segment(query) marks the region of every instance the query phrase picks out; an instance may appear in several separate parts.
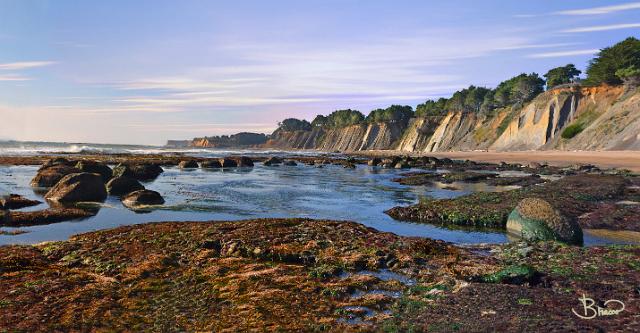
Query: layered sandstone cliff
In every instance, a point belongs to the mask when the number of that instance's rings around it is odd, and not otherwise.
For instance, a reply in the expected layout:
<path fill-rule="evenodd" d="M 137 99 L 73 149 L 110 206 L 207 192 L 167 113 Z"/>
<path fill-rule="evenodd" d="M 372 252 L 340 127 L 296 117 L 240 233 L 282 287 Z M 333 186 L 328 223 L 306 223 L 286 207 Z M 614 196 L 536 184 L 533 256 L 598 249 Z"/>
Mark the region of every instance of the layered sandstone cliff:
<path fill-rule="evenodd" d="M 318 127 L 305 131 L 275 131 L 261 147 L 287 149 L 315 149 L 325 151 L 395 150 L 406 152 L 420 152 L 486 150 L 510 151 L 551 149 L 566 150 L 640 150 L 640 89 L 627 90 L 622 86 L 606 86 L 590 87 L 568 86 L 547 91 L 523 106 L 502 108 L 487 114 L 453 111 L 442 116 L 411 119 L 408 123 L 382 123 L 354 125 L 341 128 L 328 128 Z M 208 137 L 193 141 L 193 146 L 213 146 Z"/>

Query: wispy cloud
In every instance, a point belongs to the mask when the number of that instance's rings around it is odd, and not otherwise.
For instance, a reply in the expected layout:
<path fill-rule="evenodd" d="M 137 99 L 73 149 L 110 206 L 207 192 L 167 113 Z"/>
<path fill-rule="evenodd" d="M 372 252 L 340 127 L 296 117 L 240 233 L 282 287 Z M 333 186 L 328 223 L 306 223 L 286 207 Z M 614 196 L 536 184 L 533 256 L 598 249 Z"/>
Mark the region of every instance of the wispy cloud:
<path fill-rule="evenodd" d="M 31 80 L 31 79 L 25 76 L 18 74 L 7 74 L 3 75 L 0 75 L 0 81 L 26 81 Z"/>
<path fill-rule="evenodd" d="M 579 43 L 551 43 L 547 44 L 521 44 L 503 47 L 498 49 L 499 50 L 513 50 L 534 49 L 557 48 L 560 47 L 573 46 L 581 44 Z"/>
<path fill-rule="evenodd" d="M 597 49 L 589 49 L 587 50 L 578 50 L 564 51 L 554 52 L 542 53 L 532 54 L 527 57 L 531 58 L 545 58 L 564 57 L 580 55 L 592 55 L 597 53 L 600 51 Z"/>
<path fill-rule="evenodd" d="M 0 70 L 10 70 L 14 71 L 17 70 L 21 70 L 39 67 L 49 66 L 50 65 L 55 64 L 55 62 L 51 61 L 30 61 L 28 62 L 22 62 L 4 63 L 0 63 Z"/>
<path fill-rule="evenodd" d="M 583 9 L 569 10 L 554 12 L 554 14 L 559 15 L 570 15 L 574 16 L 589 15 L 599 15 L 629 10 L 640 9 L 640 2 L 633 2 L 624 4 L 607 6 L 596 7 Z"/>
<path fill-rule="evenodd" d="M 582 27 L 563 30 L 560 32 L 569 33 L 577 33 L 592 32 L 603 31 L 616 30 L 625 29 L 640 28 L 640 23 L 628 23 L 624 24 L 616 24 L 596 26 Z"/>

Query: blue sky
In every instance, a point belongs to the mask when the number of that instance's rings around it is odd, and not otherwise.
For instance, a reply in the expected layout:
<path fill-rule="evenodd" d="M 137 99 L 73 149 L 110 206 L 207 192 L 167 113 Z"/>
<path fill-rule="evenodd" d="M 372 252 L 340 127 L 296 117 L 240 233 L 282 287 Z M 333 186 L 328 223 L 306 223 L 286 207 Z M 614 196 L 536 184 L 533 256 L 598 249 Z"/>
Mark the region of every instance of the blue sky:
<path fill-rule="evenodd" d="M 572 62 L 582 70 L 597 51 L 630 36 L 640 37 L 640 2 L 628 1 L 357 1 L 353 0 L 259 1 L 134 1 L 0 0 L 0 139 L 82 142 L 162 144 L 166 140 L 249 131 L 270 132 L 283 117 L 311 118 L 342 108 L 354 108 L 366 113 L 375 108 L 396 104 L 416 105 L 429 98 L 445 96 L 470 84 L 490 87 L 521 72 L 545 73 L 548 69 Z"/>

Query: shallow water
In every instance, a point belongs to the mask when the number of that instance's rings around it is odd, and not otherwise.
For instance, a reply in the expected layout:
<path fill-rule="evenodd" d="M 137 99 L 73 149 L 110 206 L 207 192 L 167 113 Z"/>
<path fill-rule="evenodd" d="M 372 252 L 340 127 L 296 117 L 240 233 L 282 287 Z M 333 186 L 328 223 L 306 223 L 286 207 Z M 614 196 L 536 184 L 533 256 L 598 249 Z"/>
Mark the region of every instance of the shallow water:
<path fill-rule="evenodd" d="M 455 191 L 440 184 L 432 186 L 406 186 L 390 181 L 401 173 L 414 170 L 385 169 L 360 166 L 353 170 L 331 165 L 320 168 L 302 165 L 290 166 L 265 167 L 259 163 L 253 168 L 238 168 L 209 171 L 200 169 L 184 170 L 165 166 L 165 171 L 157 180 L 144 184 L 147 188 L 160 192 L 166 200 L 166 205 L 145 213 L 134 212 L 124 207 L 116 197 L 109 197 L 96 216 L 81 220 L 44 225 L 18 228 L 29 232 L 18 235 L 0 235 L 0 244 L 27 243 L 66 239 L 74 234 L 132 224 L 162 221 L 189 221 L 234 220 L 269 217 L 301 217 L 355 221 L 382 231 L 386 231 L 406 236 L 420 236 L 460 243 L 502 243 L 508 240 L 503 232 L 470 230 L 453 230 L 432 225 L 396 221 L 382 212 L 397 205 L 409 205 L 417 202 L 422 195 L 438 198 L 450 198 L 478 191 L 501 191 L 509 188 L 474 184 L 454 183 Z M 0 166 L 0 192 L 18 193 L 27 197 L 44 201 L 41 195 L 34 192 L 29 186 L 29 182 L 36 173 L 38 166 Z M 586 245 L 612 242 L 586 234 Z M 46 204 L 26 209 L 35 210 L 46 208 Z M 8 231 L 15 228 L 1 228 Z"/>

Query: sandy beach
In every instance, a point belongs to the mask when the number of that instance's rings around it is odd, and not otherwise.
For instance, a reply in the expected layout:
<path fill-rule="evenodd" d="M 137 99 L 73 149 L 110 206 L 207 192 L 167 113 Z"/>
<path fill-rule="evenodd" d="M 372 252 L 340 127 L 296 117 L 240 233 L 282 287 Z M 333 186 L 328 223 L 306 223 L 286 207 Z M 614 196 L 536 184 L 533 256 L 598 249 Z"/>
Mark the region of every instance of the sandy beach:
<path fill-rule="evenodd" d="M 425 155 L 437 157 L 446 157 L 454 159 L 467 159 L 479 162 L 483 162 L 498 163 L 502 161 L 512 163 L 528 163 L 532 162 L 545 163 L 556 166 L 566 166 L 576 164 L 592 164 L 602 168 L 616 168 L 627 169 L 636 172 L 640 172 L 640 151 L 530 151 L 508 152 L 486 151 L 448 152 L 412 153 L 407 153 L 395 151 L 371 151 L 362 153 L 366 155 L 388 155 L 407 154 L 413 156 L 418 156 Z"/>

